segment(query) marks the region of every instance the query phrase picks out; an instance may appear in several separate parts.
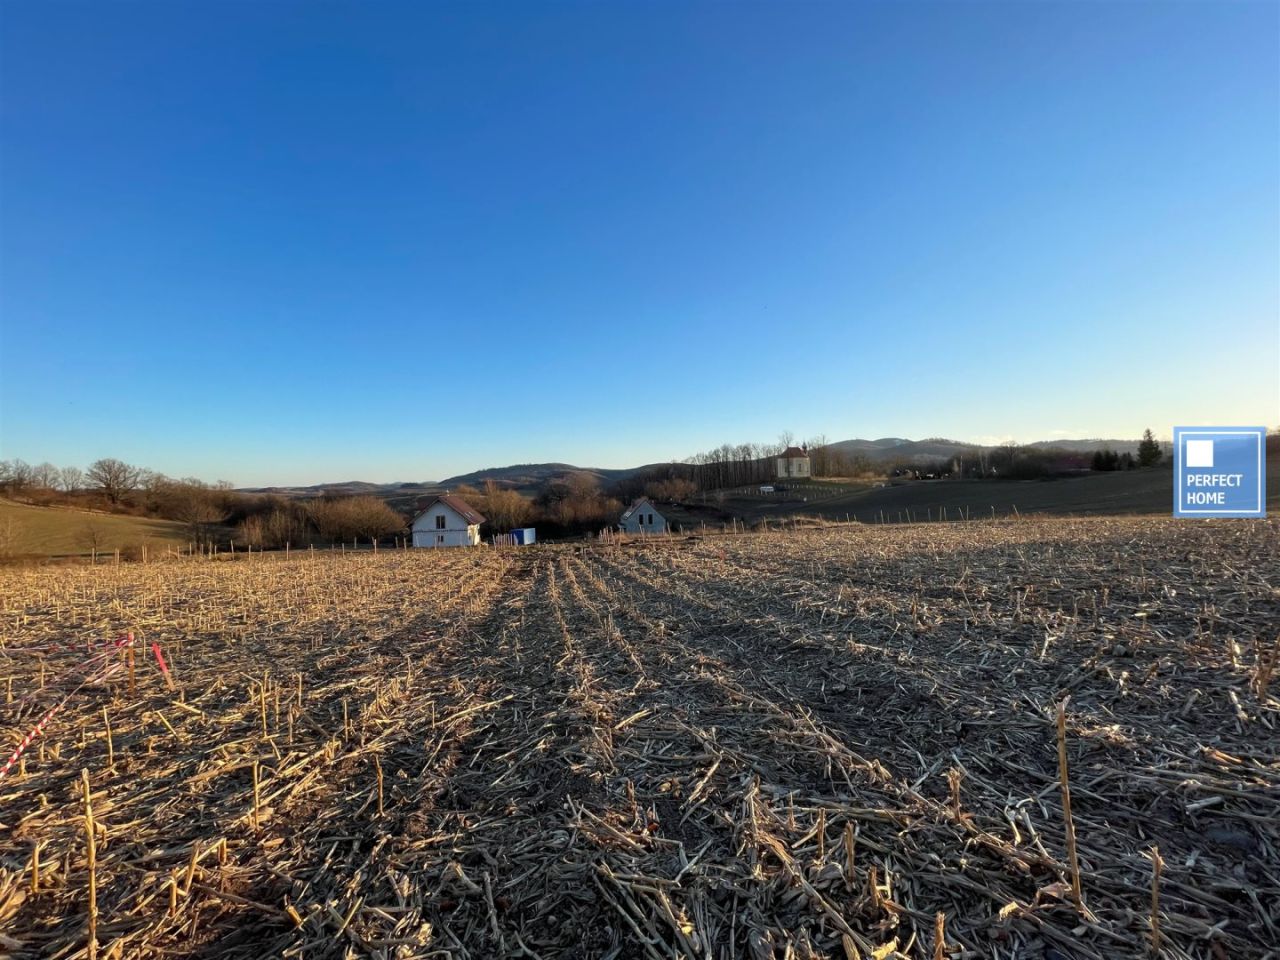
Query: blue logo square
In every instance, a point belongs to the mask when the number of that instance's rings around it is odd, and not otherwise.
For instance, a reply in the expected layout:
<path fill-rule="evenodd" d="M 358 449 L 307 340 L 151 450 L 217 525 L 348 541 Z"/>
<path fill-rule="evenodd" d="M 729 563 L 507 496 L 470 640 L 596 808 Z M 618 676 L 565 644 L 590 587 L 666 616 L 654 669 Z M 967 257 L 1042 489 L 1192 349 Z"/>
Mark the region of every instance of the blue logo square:
<path fill-rule="evenodd" d="M 1174 427 L 1175 464 L 1174 515 L 1178 517 L 1237 517 L 1256 518 L 1265 516 L 1265 427 Z"/>

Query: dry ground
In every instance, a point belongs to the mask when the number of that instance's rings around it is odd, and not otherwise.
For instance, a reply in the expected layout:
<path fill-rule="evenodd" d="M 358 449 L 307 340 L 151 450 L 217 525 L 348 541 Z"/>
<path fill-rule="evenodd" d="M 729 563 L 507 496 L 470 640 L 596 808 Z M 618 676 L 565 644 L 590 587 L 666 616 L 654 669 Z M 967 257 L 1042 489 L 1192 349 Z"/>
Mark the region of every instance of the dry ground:
<path fill-rule="evenodd" d="M 1162 957 L 1275 957 L 1280 940 L 1280 679 L 1266 683 L 1280 623 L 1280 523 L 1096 519 L 826 529 L 630 546 L 280 557 L 0 572 L 4 672 L 14 678 L 2 725 L 14 744 L 50 706 L 71 695 L 19 770 L 0 781 L 0 949 L 20 958 L 88 955 L 90 883 L 81 770 L 92 786 L 98 957 L 892 957 L 1113 958 L 1149 953 L 1154 845 L 1164 863 L 1158 891 Z M 132 696 L 118 653 L 83 667 L 85 641 L 126 631 L 163 645 L 180 689 L 169 692 L 143 645 Z M 1066 742 L 1085 909 L 1071 904 L 1054 717 L 1066 696 Z"/>

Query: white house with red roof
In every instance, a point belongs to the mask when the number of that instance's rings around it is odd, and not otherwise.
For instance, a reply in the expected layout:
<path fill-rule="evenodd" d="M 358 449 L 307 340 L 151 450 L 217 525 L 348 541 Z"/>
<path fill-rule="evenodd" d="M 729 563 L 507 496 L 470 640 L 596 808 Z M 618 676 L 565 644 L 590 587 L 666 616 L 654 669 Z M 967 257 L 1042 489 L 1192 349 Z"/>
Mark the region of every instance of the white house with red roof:
<path fill-rule="evenodd" d="M 486 518 L 457 497 L 446 494 L 433 497 L 422 504 L 411 525 L 413 546 L 426 548 L 476 546 L 481 543 L 479 529 Z"/>

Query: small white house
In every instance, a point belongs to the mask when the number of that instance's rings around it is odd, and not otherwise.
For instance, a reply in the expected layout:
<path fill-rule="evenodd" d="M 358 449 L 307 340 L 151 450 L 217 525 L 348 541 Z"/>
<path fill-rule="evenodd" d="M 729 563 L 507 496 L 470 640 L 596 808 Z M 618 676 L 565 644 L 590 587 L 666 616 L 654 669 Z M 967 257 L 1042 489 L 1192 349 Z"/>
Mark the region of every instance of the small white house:
<path fill-rule="evenodd" d="M 620 530 L 627 533 L 638 534 L 664 533 L 668 531 L 669 526 L 667 521 L 647 497 L 643 497 L 636 501 L 625 511 L 620 520 L 619 525 Z"/>
<path fill-rule="evenodd" d="M 792 446 L 785 449 L 778 457 L 776 463 L 777 477 L 781 479 L 786 478 L 810 478 L 810 458 L 806 450 L 799 447 Z"/>
<path fill-rule="evenodd" d="M 447 494 L 434 497 L 425 503 L 411 524 L 413 547 L 455 547 L 480 545 L 479 527 L 486 519 L 459 498 Z"/>

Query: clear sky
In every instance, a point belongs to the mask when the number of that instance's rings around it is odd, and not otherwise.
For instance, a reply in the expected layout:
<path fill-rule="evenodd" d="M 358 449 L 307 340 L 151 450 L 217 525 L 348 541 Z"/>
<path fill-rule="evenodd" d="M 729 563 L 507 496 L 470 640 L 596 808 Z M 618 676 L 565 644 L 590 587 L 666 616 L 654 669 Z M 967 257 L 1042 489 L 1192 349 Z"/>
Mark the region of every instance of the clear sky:
<path fill-rule="evenodd" d="M 0 19 L 0 456 L 79 465 L 109 454 L 166 472 L 251 485 L 345 480 L 431 480 L 478 467 L 545 460 L 620 467 L 775 436 L 1015 438 L 1169 435 L 1174 425 L 1280 422 L 1280 3 L 558 3 L 4 2 Z"/>

